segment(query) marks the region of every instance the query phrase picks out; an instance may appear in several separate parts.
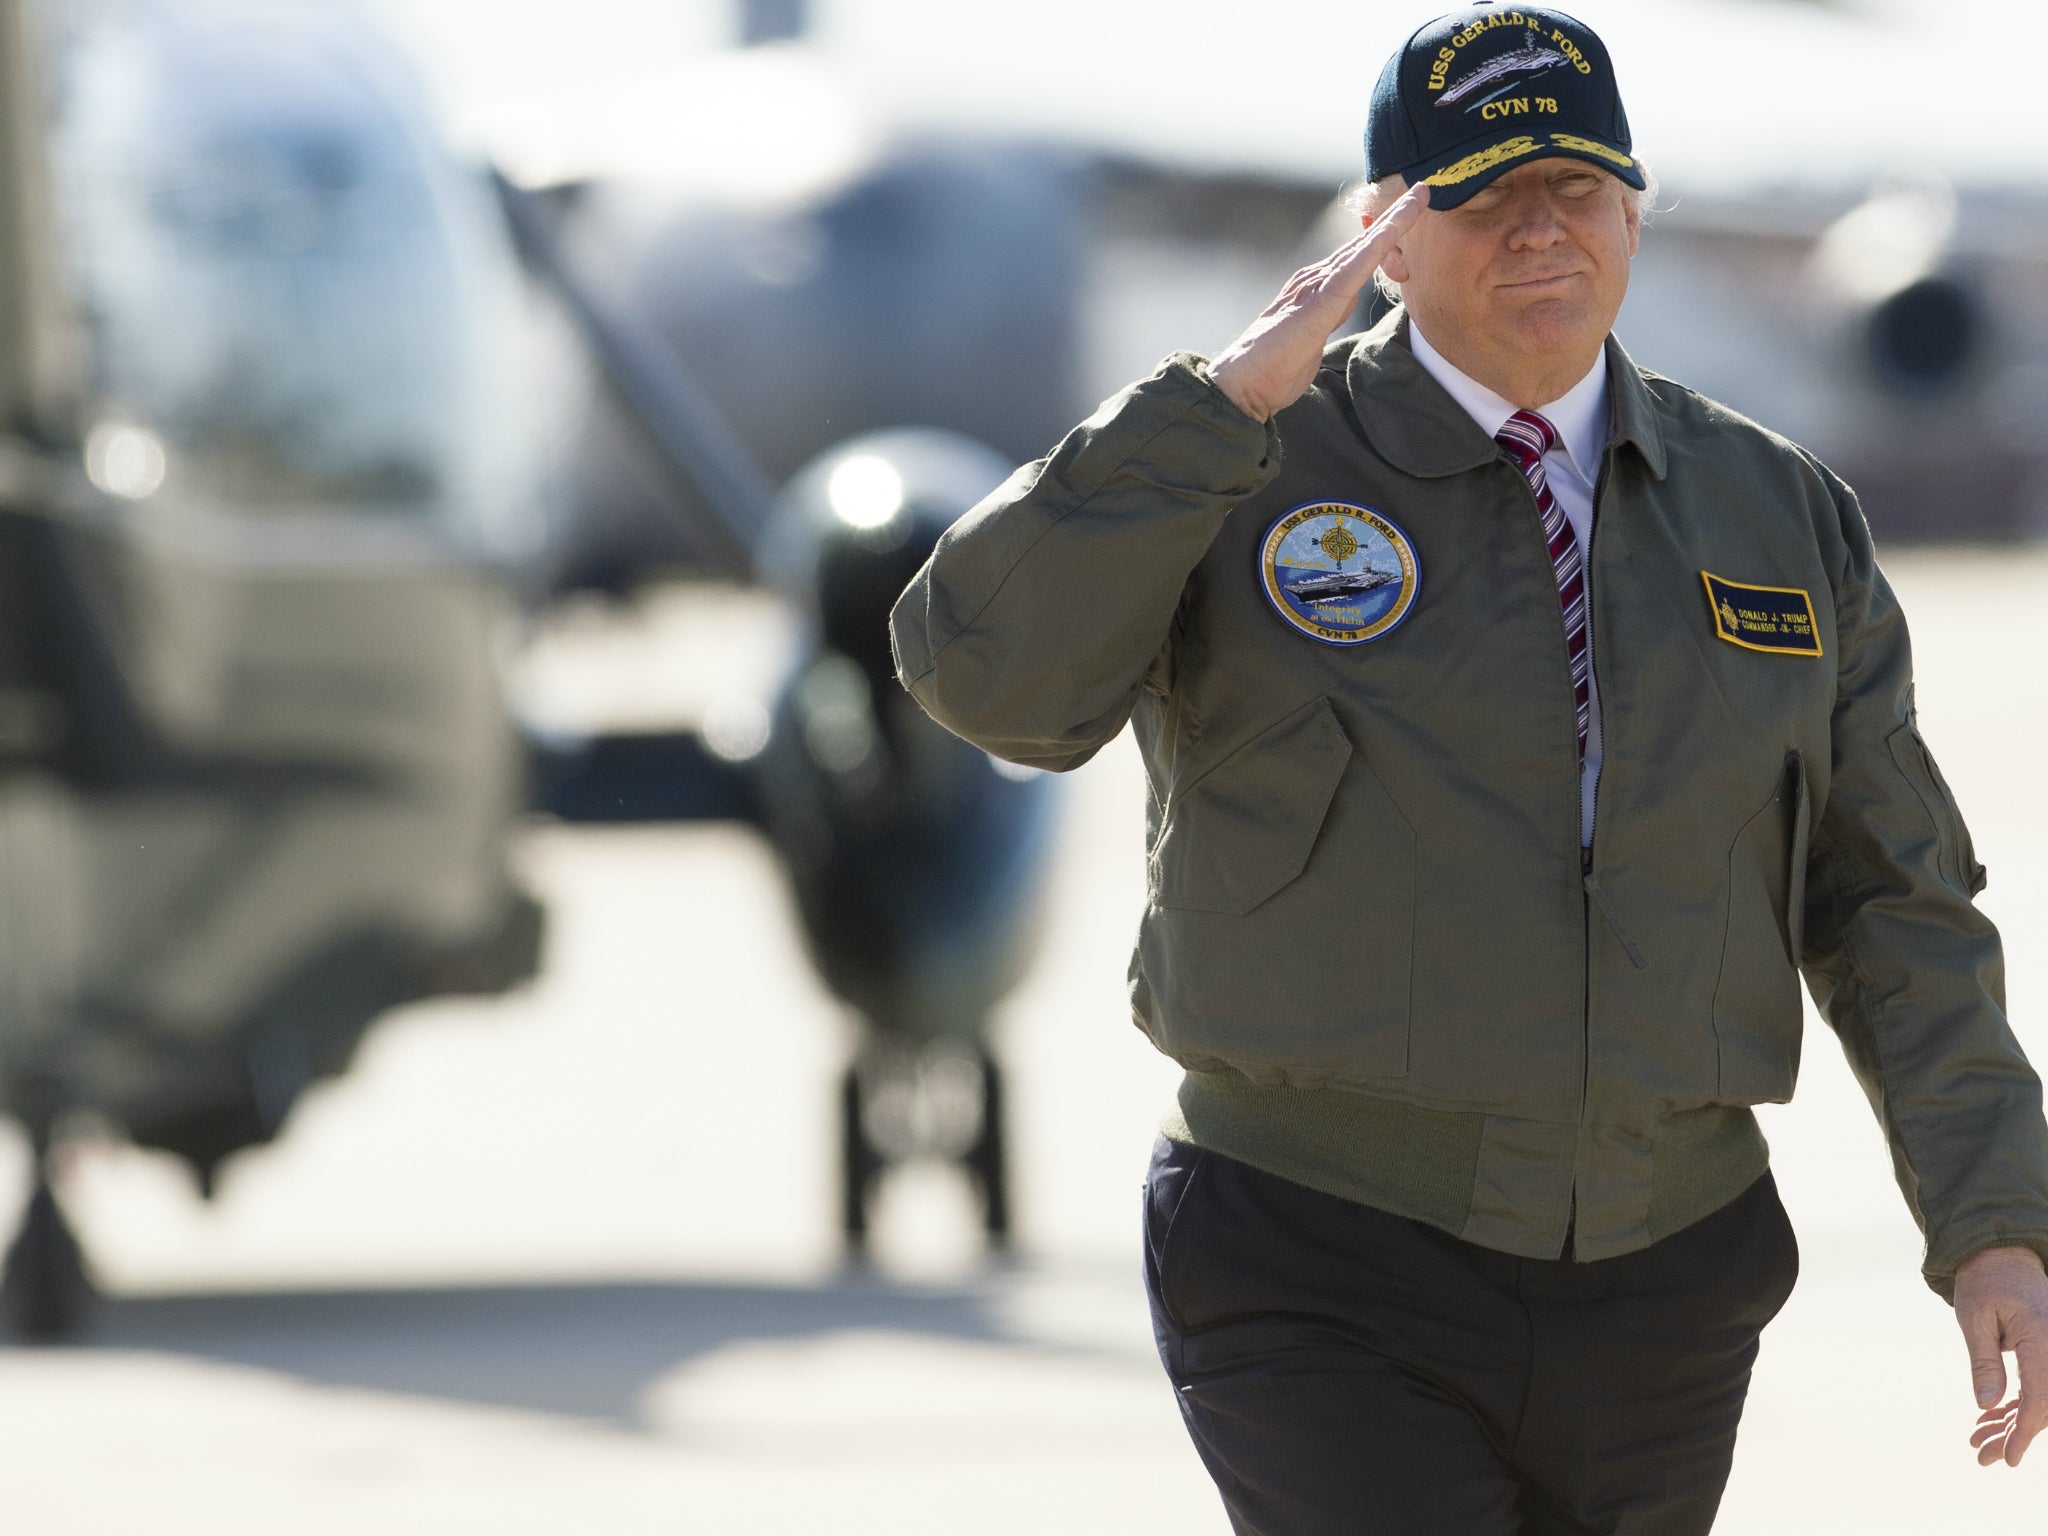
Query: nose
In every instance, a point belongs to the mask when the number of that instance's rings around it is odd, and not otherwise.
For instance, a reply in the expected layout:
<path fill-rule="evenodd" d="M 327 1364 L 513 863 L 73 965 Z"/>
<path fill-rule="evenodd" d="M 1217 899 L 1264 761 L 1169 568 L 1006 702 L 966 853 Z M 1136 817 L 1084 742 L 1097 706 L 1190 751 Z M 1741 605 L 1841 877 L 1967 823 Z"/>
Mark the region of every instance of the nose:
<path fill-rule="evenodd" d="M 1513 214 L 1507 240 L 1512 249 L 1540 251 L 1553 246 L 1565 237 L 1566 232 L 1549 186 L 1539 183 L 1518 190 L 1511 205 Z"/>

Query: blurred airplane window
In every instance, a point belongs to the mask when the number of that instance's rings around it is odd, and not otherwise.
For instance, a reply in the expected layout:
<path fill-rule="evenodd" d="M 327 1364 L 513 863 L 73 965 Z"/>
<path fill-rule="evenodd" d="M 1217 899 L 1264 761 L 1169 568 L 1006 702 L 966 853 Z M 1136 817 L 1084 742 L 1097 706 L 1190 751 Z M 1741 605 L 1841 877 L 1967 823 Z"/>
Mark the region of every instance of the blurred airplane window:
<path fill-rule="evenodd" d="M 233 0 L 102 0 L 44 9 L 44 34 L 52 55 L 52 180 L 69 284 L 86 342 L 92 479 L 112 493 L 247 508 L 367 507 L 430 513 L 462 493 L 476 447 L 478 376 L 482 369 L 461 192 L 426 145 L 410 82 L 324 8 L 270 7 Z"/>

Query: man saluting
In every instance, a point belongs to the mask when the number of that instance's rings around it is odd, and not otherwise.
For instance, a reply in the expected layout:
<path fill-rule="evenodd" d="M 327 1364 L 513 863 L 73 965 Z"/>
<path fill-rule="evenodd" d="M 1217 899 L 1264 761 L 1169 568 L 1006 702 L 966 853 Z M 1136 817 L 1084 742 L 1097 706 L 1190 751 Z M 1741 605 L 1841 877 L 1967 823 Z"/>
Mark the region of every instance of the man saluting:
<path fill-rule="evenodd" d="M 1147 1178 L 1146 1272 L 1160 1348 L 1191 1434 L 1241 1533 L 1702 1533 L 1713 1523 L 1760 1332 L 1789 1294 L 1798 1260 L 1751 1105 L 1790 1097 L 1801 1035 L 1801 972 L 1879 1114 L 1936 1291 L 1954 1301 L 1976 1378 L 1979 1460 L 2017 1462 L 2048 1416 L 2048 1143 L 2039 1085 L 2004 1019 L 1999 938 L 1973 905 L 1984 871 L 1915 723 L 1907 632 L 1852 493 L 1804 450 L 1633 363 L 1612 338 L 1647 195 L 1605 48 L 1586 26 L 1551 9 L 1474 8 L 1423 25 L 1386 65 L 1369 108 L 1367 229 L 1289 284 L 1218 358 L 1179 355 L 1113 400 L 951 529 L 892 617 L 900 676 L 937 720 L 1002 757 L 1057 770 L 1079 765 L 1131 721 L 1149 774 L 1149 899 L 1130 976 L 1136 1021 L 1187 1072 Z M 1327 342 L 1377 269 L 1402 304 L 1368 335 Z M 2016 1352 L 2025 1392 L 2006 1402 L 2002 1351 Z"/>

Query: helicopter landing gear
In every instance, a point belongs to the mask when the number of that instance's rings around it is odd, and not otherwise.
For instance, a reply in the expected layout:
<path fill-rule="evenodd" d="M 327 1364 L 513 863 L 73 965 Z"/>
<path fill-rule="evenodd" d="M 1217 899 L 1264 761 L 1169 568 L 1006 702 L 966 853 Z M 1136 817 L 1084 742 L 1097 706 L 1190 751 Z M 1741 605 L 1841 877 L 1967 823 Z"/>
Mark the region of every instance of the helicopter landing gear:
<path fill-rule="evenodd" d="M 885 1164 L 877 1151 L 868 1129 L 861 1070 L 858 1064 L 847 1067 L 841 1085 L 841 1225 L 847 1252 L 855 1260 L 865 1259 L 868 1241 L 868 1211 Z"/>
<path fill-rule="evenodd" d="M 982 1197 L 985 1236 L 992 1251 L 1007 1250 L 1011 1237 L 1011 1213 L 1002 1070 L 985 1047 L 981 1050 L 980 1059 L 982 1085 L 979 1124 L 976 1136 L 962 1161 L 975 1182 Z"/>
<path fill-rule="evenodd" d="M 867 1254 L 870 1212 L 882 1178 L 891 1165 L 933 1156 L 959 1164 L 972 1181 L 982 1207 L 983 1227 L 991 1252 L 1007 1250 L 1013 1232 L 1002 1070 L 986 1046 L 945 1043 L 920 1048 L 878 1041 L 866 1044 L 844 1074 L 841 1085 L 841 1223 L 849 1256 L 859 1261 Z"/>
<path fill-rule="evenodd" d="M 16 1337 L 43 1343 L 69 1336 L 81 1328 L 95 1295 L 80 1246 L 52 1190 L 48 1135 L 35 1136 L 35 1183 L 17 1232 L 6 1253 L 0 1287 L 7 1321 Z"/>

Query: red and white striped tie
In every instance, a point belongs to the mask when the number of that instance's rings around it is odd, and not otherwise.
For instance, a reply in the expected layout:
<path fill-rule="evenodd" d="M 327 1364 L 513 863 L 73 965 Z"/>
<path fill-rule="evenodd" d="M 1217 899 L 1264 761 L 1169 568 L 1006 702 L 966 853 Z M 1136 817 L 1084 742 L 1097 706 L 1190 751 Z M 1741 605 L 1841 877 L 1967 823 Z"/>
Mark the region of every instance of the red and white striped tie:
<path fill-rule="evenodd" d="M 1558 442 L 1556 430 L 1546 418 L 1532 411 L 1517 411 L 1496 434 L 1496 441 L 1516 460 L 1528 480 L 1539 510 L 1561 602 L 1576 708 L 1579 755 L 1583 763 L 1587 744 L 1590 715 L 1590 678 L 1587 600 L 1584 565 L 1575 533 L 1547 483 L 1543 456 Z"/>

